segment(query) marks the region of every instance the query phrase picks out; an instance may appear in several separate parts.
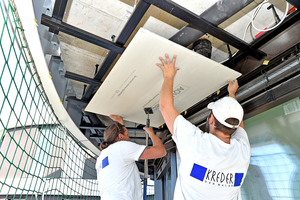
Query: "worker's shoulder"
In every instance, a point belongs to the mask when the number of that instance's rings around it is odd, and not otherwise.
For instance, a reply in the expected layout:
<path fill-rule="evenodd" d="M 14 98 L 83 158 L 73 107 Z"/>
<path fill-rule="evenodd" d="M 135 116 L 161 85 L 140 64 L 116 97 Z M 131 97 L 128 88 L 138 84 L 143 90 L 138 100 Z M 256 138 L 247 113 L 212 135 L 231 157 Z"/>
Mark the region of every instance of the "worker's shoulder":
<path fill-rule="evenodd" d="M 123 144 L 137 144 L 131 141 L 125 141 L 123 140 L 116 143 Z"/>
<path fill-rule="evenodd" d="M 133 146 L 143 146 L 145 145 L 141 145 L 131 141 L 120 141 L 115 143 L 119 143 L 117 144 L 123 148 L 129 148 Z"/>
<path fill-rule="evenodd" d="M 231 139 L 235 139 L 236 140 L 244 143 L 249 146 L 250 146 L 249 139 L 247 133 L 245 129 L 241 127 L 238 127 L 236 131 L 232 134 Z"/>

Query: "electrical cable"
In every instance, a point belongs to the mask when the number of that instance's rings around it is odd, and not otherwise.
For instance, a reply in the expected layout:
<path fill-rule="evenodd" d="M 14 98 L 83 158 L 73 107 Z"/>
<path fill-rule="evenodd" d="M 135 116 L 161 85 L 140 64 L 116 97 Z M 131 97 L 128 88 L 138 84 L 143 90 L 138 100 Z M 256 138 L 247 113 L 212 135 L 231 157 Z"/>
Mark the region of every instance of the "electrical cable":
<path fill-rule="evenodd" d="M 246 28 L 244 33 L 242 41 L 243 40 L 245 40 L 246 34 L 249 27 L 251 28 L 252 22 L 254 20 L 251 20 L 248 24 Z M 266 0 L 259 5 L 260 6 L 261 5 L 260 9 L 257 11 L 256 9 L 254 12 L 252 16 L 252 19 L 254 15 L 254 18 L 257 16 L 259 10 L 261 9 L 262 5 L 263 5 L 269 0 Z M 252 38 L 253 38 L 253 37 L 251 34 Z"/>
<path fill-rule="evenodd" d="M 272 30 L 276 28 L 283 22 L 287 15 L 289 10 L 289 4 L 287 1 L 286 9 L 285 13 L 283 17 L 280 21 L 279 23 L 272 27 L 265 30 L 259 29 L 254 25 L 254 20 L 264 4 L 269 3 L 269 0 L 265 0 L 258 6 L 257 6 L 253 14 L 252 15 L 251 22 L 249 23 L 251 23 L 253 28 L 260 32 L 264 32 Z"/>
<path fill-rule="evenodd" d="M 245 40 L 247 31 L 250 26 L 250 33 L 253 40 L 254 40 L 252 33 L 252 25 L 251 27 L 252 21 L 250 21 L 247 26 L 244 33 L 242 40 L 246 41 Z M 254 12 L 254 18 L 257 16 L 258 12 L 261 8 L 262 6 L 263 5 L 269 1 L 267 0 L 263 1 L 260 5 L 259 4 L 260 8 L 259 10 L 256 10 Z M 230 57 L 226 58 L 225 60 L 218 62 L 221 64 L 222 64 L 230 59 Z M 234 57 L 239 51 L 239 50 L 235 52 L 231 57 Z"/>
<path fill-rule="evenodd" d="M 280 21 L 279 23 L 272 27 L 265 30 L 258 29 L 254 24 L 254 20 L 264 4 L 269 3 L 269 0 L 264 0 L 263 2 L 256 7 L 252 15 L 251 21 L 248 24 L 245 30 L 242 40 L 245 40 L 246 34 L 249 27 L 250 27 L 250 33 L 253 40 L 255 39 L 252 34 L 252 27 L 256 30 L 260 32 L 266 32 L 274 29 L 278 27 L 284 20 L 287 16 L 289 9 L 289 3 L 287 2 L 286 6 L 286 10 L 283 17 Z M 218 63 L 222 64 L 231 58 L 229 58 L 228 56 L 228 58 Z M 236 55 L 238 51 L 232 55 L 232 57 Z"/>

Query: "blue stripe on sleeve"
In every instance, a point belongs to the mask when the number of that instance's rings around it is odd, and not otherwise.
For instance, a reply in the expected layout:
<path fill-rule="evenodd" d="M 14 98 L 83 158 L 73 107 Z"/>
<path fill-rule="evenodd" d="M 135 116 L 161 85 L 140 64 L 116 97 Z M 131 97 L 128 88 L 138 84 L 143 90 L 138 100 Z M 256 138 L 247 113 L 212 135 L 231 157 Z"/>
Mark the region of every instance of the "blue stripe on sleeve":
<path fill-rule="evenodd" d="M 106 157 L 102 160 L 102 169 L 104 169 L 107 165 L 108 167 L 109 163 L 108 156 Z"/>

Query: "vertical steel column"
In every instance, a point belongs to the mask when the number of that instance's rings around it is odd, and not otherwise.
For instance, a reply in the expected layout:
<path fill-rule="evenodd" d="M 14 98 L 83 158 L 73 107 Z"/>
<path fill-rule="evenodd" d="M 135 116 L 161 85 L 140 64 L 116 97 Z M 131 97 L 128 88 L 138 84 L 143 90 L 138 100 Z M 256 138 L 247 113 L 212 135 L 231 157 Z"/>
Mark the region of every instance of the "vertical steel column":
<path fill-rule="evenodd" d="M 149 160 L 145 159 L 144 164 L 144 198 L 142 199 L 146 200 L 147 198 L 147 184 L 148 168 L 148 161 Z M 149 110 L 147 114 L 148 114 L 148 117 L 146 121 L 146 127 L 150 127 L 150 121 L 149 114 L 154 112 L 152 110 L 151 108 L 151 113 Z M 149 136 L 147 132 L 145 132 L 146 136 L 146 148 L 148 147 L 149 143 Z M 146 112 L 146 109 L 145 110 Z"/>
<path fill-rule="evenodd" d="M 61 21 L 62 21 L 65 11 L 68 0 L 56 0 L 54 5 L 53 14 L 52 12 L 52 17 Z M 49 32 L 54 32 L 52 33 L 58 34 L 59 31 L 52 28 L 49 28 Z"/>
<path fill-rule="evenodd" d="M 154 192 L 155 190 L 154 196 L 154 200 L 162 200 L 163 198 L 163 186 L 162 179 L 158 180 L 157 179 L 157 175 L 156 177 L 157 172 L 157 168 L 158 167 L 154 166 Z"/>
<path fill-rule="evenodd" d="M 171 165 L 170 164 L 171 176 L 171 189 L 172 193 L 171 191 L 172 194 L 171 199 L 175 198 L 174 197 L 174 194 L 175 188 L 177 177 L 177 167 L 176 156 L 176 152 L 170 152 L 170 157 L 171 155 L 170 159 Z"/>
<path fill-rule="evenodd" d="M 148 161 L 146 158 L 144 161 L 144 186 L 143 190 L 144 190 L 143 196 L 143 200 L 146 200 L 147 198 L 147 184 L 148 168 Z M 146 148 L 148 147 L 149 143 L 149 136 L 147 132 L 146 134 Z"/>

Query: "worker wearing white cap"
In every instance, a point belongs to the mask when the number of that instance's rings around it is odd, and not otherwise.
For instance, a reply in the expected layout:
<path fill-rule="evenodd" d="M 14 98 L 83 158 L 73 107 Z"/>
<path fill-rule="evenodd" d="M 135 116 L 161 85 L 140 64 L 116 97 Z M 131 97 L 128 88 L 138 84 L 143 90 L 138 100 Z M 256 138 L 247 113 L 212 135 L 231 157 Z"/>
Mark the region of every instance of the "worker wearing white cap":
<path fill-rule="evenodd" d="M 243 109 L 236 99 L 235 95 L 238 88 L 238 83 L 236 80 L 232 81 L 228 80 L 228 87 L 229 97 L 225 97 L 208 105 L 210 111 L 207 120 L 205 133 L 188 121 L 178 112 L 174 106 L 173 87 L 174 78 L 179 68 L 175 68 L 176 54 L 171 62 L 166 53 L 166 61 L 160 57 L 162 64 L 156 64 L 162 69 L 164 78 L 160 96 L 160 110 L 176 144 L 181 161 L 178 171 L 178 175 L 174 195 L 174 199 L 179 200 L 212 199 L 225 200 L 241 199 L 240 188 L 245 178 L 250 161 L 250 146 L 247 134 L 244 128 L 243 121 Z"/>

